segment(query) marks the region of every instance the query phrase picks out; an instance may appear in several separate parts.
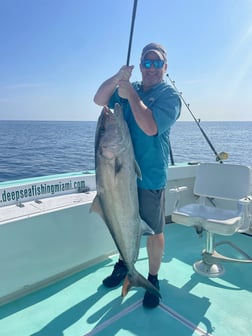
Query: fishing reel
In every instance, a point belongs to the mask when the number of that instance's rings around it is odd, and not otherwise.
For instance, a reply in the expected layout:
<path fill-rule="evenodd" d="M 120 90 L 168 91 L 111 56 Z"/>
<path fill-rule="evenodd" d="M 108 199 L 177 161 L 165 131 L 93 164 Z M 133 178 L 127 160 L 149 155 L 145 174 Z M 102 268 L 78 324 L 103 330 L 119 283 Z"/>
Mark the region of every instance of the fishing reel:
<path fill-rule="evenodd" d="M 227 160 L 229 156 L 228 153 L 224 152 L 222 152 L 216 155 L 216 161 L 219 162 L 220 160 L 220 162 L 224 160 Z"/>

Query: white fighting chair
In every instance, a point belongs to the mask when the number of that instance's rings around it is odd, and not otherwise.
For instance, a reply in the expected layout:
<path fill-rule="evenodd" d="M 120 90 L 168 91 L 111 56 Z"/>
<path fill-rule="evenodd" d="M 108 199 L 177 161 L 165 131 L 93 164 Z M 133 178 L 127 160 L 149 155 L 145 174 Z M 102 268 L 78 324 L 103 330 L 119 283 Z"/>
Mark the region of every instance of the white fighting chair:
<path fill-rule="evenodd" d="M 189 204 L 175 209 L 172 214 L 172 221 L 176 223 L 195 227 L 198 233 L 206 230 L 206 246 L 202 253 L 202 259 L 194 264 L 194 270 L 205 276 L 216 277 L 223 274 L 224 270 L 223 266 L 217 262 L 222 261 L 241 262 L 252 263 L 251 257 L 230 242 L 231 246 L 236 249 L 243 255 L 242 259 L 229 258 L 222 255 L 215 251 L 215 246 L 220 244 L 214 244 L 214 235 L 217 234 L 227 236 L 235 234 L 237 232 L 246 232 L 249 228 L 251 221 L 251 204 L 250 189 L 251 183 L 250 168 L 246 166 L 230 164 L 212 163 L 204 163 L 199 165 L 196 175 L 194 187 L 194 195 L 199 198 L 197 203 Z M 180 192 L 184 188 L 178 188 L 177 192 Z"/>

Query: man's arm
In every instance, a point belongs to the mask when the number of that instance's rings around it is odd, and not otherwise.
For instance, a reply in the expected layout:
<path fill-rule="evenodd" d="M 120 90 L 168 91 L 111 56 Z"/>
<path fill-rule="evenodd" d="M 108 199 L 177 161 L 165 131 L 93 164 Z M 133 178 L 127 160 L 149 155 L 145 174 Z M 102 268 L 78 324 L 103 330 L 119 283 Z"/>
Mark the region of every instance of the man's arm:
<path fill-rule="evenodd" d="M 151 136 L 157 134 L 157 126 L 152 114 L 152 111 L 145 105 L 136 92 L 129 81 L 134 66 L 123 66 L 119 71 L 119 72 L 101 84 L 99 88 L 94 97 L 94 101 L 96 104 L 101 106 L 108 105 L 110 98 L 118 86 L 119 92 L 119 96 L 128 100 L 133 114 L 136 121 L 138 125 L 146 134 Z"/>

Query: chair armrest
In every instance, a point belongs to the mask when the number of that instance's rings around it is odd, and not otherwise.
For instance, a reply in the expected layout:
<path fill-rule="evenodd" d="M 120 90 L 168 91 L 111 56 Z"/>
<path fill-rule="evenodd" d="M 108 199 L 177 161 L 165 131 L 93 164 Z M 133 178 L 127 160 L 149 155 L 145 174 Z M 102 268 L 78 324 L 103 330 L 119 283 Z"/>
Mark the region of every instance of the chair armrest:
<path fill-rule="evenodd" d="M 240 203 L 239 204 L 247 206 L 245 205 L 249 205 L 252 204 L 252 197 L 250 196 L 246 197 L 241 199 L 240 198 L 238 202 Z"/>
<path fill-rule="evenodd" d="M 189 188 L 186 186 L 179 186 L 181 187 L 177 187 L 169 189 L 169 193 L 177 194 L 177 196 L 174 202 L 173 211 L 177 209 L 179 207 L 180 199 L 180 193 L 185 191 Z"/>
<path fill-rule="evenodd" d="M 182 192 L 188 189 L 188 187 L 186 186 L 180 186 L 182 187 L 178 187 L 169 189 L 169 192 L 172 193 L 177 193 Z"/>
<path fill-rule="evenodd" d="M 239 232 L 247 232 L 251 230 L 252 228 L 252 197 L 250 196 L 243 198 L 238 201 L 238 205 L 243 209 L 243 217 L 242 221 L 243 223 L 239 230 Z"/>

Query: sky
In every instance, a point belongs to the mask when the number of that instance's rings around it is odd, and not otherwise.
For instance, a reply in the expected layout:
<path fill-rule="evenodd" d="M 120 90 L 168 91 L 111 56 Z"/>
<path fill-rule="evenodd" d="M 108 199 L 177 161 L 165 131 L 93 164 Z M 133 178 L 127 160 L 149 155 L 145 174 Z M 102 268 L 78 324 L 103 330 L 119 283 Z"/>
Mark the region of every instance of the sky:
<path fill-rule="evenodd" d="M 94 94 L 103 81 L 116 73 L 126 63 L 129 44 L 130 27 L 132 22 L 133 0 L 0 0 L 0 120 L 97 120 L 101 110 L 93 101 Z M 252 121 L 252 0 L 154 0 L 138 0 L 129 63 L 135 66 L 131 80 L 141 80 L 141 74 L 139 70 L 139 61 L 142 48 L 150 42 L 158 42 L 165 46 L 168 56 L 168 74 L 196 118 L 206 121 Z M 182 106 L 181 121 L 193 120 L 185 105 Z M 171 84 L 168 77 L 164 78 Z"/>

